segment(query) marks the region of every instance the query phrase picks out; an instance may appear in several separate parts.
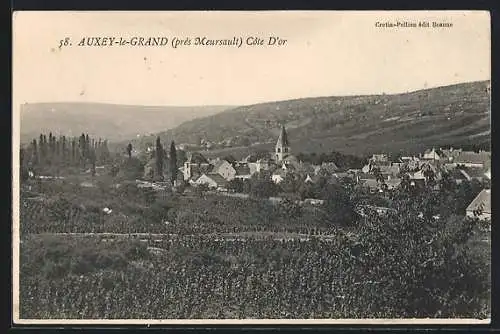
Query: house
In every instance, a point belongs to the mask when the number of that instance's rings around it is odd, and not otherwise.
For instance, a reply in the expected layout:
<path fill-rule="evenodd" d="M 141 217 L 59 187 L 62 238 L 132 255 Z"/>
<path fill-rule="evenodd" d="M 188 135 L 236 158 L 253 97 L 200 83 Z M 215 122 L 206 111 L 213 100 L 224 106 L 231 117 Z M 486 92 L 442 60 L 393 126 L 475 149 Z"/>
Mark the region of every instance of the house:
<path fill-rule="evenodd" d="M 260 167 L 258 163 L 256 162 L 248 162 L 247 165 L 249 169 L 251 175 L 255 174 L 256 173 L 260 172 Z"/>
<path fill-rule="evenodd" d="M 396 177 L 399 175 L 400 171 L 400 165 L 398 164 L 390 164 L 392 165 L 388 165 L 378 166 L 378 169 L 379 167 L 381 173 L 384 177 L 385 178 L 389 179 L 390 178 Z"/>
<path fill-rule="evenodd" d="M 491 153 L 486 151 L 481 151 L 477 153 L 470 151 L 463 151 L 452 161 L 456 166 L 460 166 L 476 168 L 485 168 L 491 165 Z"/>
<path fill-rule="evenodd" d="M 442 154 L 443 160 L 447 160 L 449 162 L 453 162 L 453 160 L 463 151 L 460 149 L 455 149 L 451 147 L 452 148 L 446 149 L 440 149 L 440 150 Z"/>
<path fill-rule="evenodd" d="M 306 177 L 308 174 L 312 176 L 313 175 L 315 175 L 315 170 L 312 164 L 311 164 L 307 162 L 299 162 L 296 166 L 296 170 L 295 168 L 296 173 L 302 176 L 302 177 Z"/>
<path fill-rule="evenodd" d="M 314 182 L 310 175 L 308 173 L 304 181 L 306 183 L 312 183 Z"/>
<path fill-rule="evenodd" d="M 410 171 L 414 171 L 419 168 L 420 164 L 420 159 L 416 157 L 402 157 L 401 160 L 402 162 L 400 166 L 400 169 L 406 169 Z"/>
<path fill-rule="evenodd" d="M 441 160 L 442 158 L 441 153 L 437 150 L 434 148 L 430 149 L 432 150 L 426 150 L 423 155 L 422 158 L 422 159 L 427 160 Z"/>
<path fill-rule="evenodd" d="M 330 174 L 331 174 L 339 170 L 338 166 L 333 162 L 324 162 L 321 164 L 321 168 L 325 170 Z"/>
<path fill-rule="evenodd" d="M 487 168 L 489 169 L 484 173 L 484 176 L 487 178 L 485 179 L 491 180 L 491 168 Z"/>
<path fill-rule="evenodd" d="M 307 198 L 305 199 L 304 199 L 303 203 L 306 204 L 315 206 L 319 205 L 323 205 L 325 201 L 321 199 Z"/>
<path fill-rule="evenodd" d="M 468 180 L 467 176 L 463 173 L 462 172 L 460 169 L 455 168 L 450 170 L 449 171 L 449 175 L 452 180 L 457 184 L 459 184 L 463 182 Z"/>
<path fill-rule="evenodd" d="M 376 180 L 376 176 L 372 173 L 359 173 L 357 176 L 357 178 L 359 182 L 371 179 L 372 180 Z"/>
<path fill-rule="evenodd" d="M 323 162 L 321 165 L 312 167 L 314 174 L 317 175 L 327 176 L 332 175 L 339 170 L 338 166 L 333 162 Z"/>
<path fill-rule="evenodd" d="M 418 161 L 421 160 L 417 157 L 413 156 L 402 156 L 400 159 L 402 163 L 410 161 Z"/>
<path fill-rule="evenodd" d="M 264 170 L 268 170 L 272 168 L 274 164 L 272 163 L 270 159 L 264 158 L 251 162 L 246 160 L 249 160 L 247 159 L 244 160 L 239 164 L 246 165 L 249 169 L 250 176 L 256 173 L 258 173 Z"/>
<path fill-rule="evenodd" d="M 388 163 L 389 161 L 388 156 L 385 154 L 373 154 L 369 161 L 375 164 L 381 164 Z"/>
<path fill-rule="evenodd" d="M 418 175 L 412 174 L 414 175 L 410 175 L 410 187 L 414 188 L 415 189 L 419 188 L 422 189 L 425 187 L 426 183 L 425 177 L 420 177 L 422 176 L 416 173 Z"/>
<path fill-rule="evenodd" d="M 290 166 L 295 169 L 299 169 L 300 167 L 300 163 L 298 159 L 293 155 L 291 155 L 289 154 L 281 160 L 281 162 L 282 166 L 286 167 L 290 167 Z"/>
<path fill-rule="evenodd" d="M 225 190 L 227 189 L 228 181 L 218 174 L 203 174 L 193 182 L 195 186 L 197 185 L 206 184 L 210 189 Z"/>
<path fill-rule="evenodd" d="M 213 167 L 203 155 L 197 152 L 189 153 L 188 154 L 187 158 L 184 164 L 183 173 L 185 182 L 192 179 L 196 179 L 200 176 L 205 173 L 209 173 Z"/>
<path fill-rule="evenodd" d="M 366 217 L 371 212 L 373 212 L 380 216 L 386 215 L 390 213 L 394 213 L 398 212 L 394 209 L 386 207 L 375 206 L 369 205 L 360 205 L 355 208 L 356 213 L 357 213 L 362 217 Z"/>
<path fill-rule="evenodd" d="M 400 185 L 402 180 L 399 178 L 393 178 L 386 180 L 385 183 L 387 187 L 388 190 L 392 190 L 397 189 Z"/>
<path fill-rule="evenodd" d="M 476 180 L 481 182 L 484 178 L 485 180 L 485 174 L 483 170 L 476 168 L 470 168 L 464 167 L 466 168 L 461 168 L 460 171 L 468 181 Z"/>
<path fill-rule="evenodd" d="M 235 167 L 235 173 L 234 178 L 243 180 L 250 179 L 252 175 L 251 171 L 249 166 L 245 165 L 239 165 Z"/>
<path fill-rule="evenodd" d="M 360 181 L 361 186 L 367 189 L 372 193 L 383 191 L 381 189 L 381 185 L 377 180 L 373 179 L 366 179 Z"/>
<path fill-rule="evenodd" d="M 483 189 L 474 199 L 466 209 L 466 216 L 472 218 L 477 218 L 484 221 L 491 221 L 491 189 Z"/>
<path fill-rule="evenodd" d="M 274 183 L 278 184 L 284 180 L 289 171 L 282 168 L 279 168 L 275 170 L 272 175 L 271 178 Z"/>
<path fill-rule="evenodd" d="M 219 159 L 213 162 L 213 167 L 210 173 L 213 174 L 217 174 L 221 176 L 228 181 L 234 179 L 236 174 L 236 170 L 230 162 L 224 159 Z"/>

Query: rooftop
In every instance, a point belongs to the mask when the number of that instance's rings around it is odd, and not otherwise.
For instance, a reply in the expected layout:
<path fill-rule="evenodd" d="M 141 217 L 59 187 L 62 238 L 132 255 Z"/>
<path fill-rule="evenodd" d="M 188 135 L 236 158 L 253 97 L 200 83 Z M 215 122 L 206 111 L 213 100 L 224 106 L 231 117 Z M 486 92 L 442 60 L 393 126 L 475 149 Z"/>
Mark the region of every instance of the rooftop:
<path fill-rule="evenodd" d="M 470 204 L 467 208 L 466 210 L 468 211 L 472 211 L 476 210 L 481 209 L 482 212 L 491 214 L 491 190 L 489 189 L 483 189 Z"/>

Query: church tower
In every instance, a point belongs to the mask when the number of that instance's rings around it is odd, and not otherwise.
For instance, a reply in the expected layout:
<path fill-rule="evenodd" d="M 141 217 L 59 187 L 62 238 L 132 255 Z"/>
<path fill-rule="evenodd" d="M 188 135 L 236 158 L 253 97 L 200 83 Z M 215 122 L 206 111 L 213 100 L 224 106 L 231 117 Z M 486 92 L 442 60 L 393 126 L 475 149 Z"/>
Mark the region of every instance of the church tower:
<path fill-rule="evenodd" d="M 280 134 L 276 144 L 275 151 L 276 162 L 280 162 L 290 153 L 290 149 L 286 131 L 284 125 L 283 127 L 282 125 Z"/>

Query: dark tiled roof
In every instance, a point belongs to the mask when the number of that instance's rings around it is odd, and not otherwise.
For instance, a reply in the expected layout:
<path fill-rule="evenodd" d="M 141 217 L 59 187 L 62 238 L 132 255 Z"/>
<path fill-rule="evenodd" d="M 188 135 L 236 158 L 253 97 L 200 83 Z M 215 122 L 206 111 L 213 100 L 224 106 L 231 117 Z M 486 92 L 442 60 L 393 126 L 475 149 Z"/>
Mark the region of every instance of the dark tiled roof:
<path fill-rule="evenodd" d="M 464 168 L 463 170 L 469 177 L 474 178 L 483 178 L 485 177 L 484 173 L 486 172 L 482 169 L 474 168 Z"/>
<path fill-rule="evenodd" d="M 483 189 L 470 204 L 467 208 L 466 210 L 469 211 L 477 210 L 481 205 L 483 207 L 481 208 L 484 213 L 490 213 L 491 215 L 491 190 L 489 189 Z"/>
<path fill-rule="evenodd" d="M 475 163 L 473 164 L 480 163 L 487 163 L 491 158 L 491 156 L 489 152 L 481 152 L 477 153 L 469 151 L 464 151 L 459 154 L 454 160 L 454 162 L 459 163 Z"/>
<path fill-rule="evenodd" d="M 212 171 L 217 171 L 220 167 L 226 163 L 230 164 L 227 160 L 221 159 L 223 160 L 219 160 L 214 163 Z"/>
<path fill-rule="evenodd" d="M 204 163 L 208 163 L 208 161 L 201 153 L 197 152 L 193 152 L 188 155 L 188 157 L 187 161 L 191 163 L 196 164 L 200 163 L 200 164 Z"/>
<path fill-rule="evenodd" d="M 217 174 L 205 174 L 208 178 L 212 179 L 216 184 L 220 186 L 224 186 L 227 185 L 228 181 L 226 180 L 221 176 Z"/>
<path fill-rule="evenodd" d="M 248 166 L 242 165 L 244 166 L 238 166 L 235 168 L 236 172 L 236 175 L 249 175 L 250 173 L 250 168 Z"/>

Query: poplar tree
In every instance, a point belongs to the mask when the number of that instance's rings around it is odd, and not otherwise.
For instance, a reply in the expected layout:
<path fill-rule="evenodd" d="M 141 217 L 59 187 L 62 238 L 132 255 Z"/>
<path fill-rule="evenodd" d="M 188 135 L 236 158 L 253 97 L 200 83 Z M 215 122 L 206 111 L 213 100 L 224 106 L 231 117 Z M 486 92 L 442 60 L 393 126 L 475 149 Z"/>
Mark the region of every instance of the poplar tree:
<path fill-rule="evenodd" d="M 177 180 L 177 154 L 175 145 L 174 141 L 172 141 L 170 147 L 170 165 L 171 181 L 172 185 L 175 185 L 175 181 Z"/>
<path fill-rule="evenodd" d="M 157 137 L 156 144 L 156 172 L 157 176 L 161 181 L 163 178 L 163 162 L 164 158 L 163 147 L 160 140 L 160 137 Z"/>
<path fill-rule="evenodd" d="M 62 157 L 62 159 L 65 163 L 66 161 L 66 137 L 63 135 L 61 139 L 62 155 L 61 153 Z"/>
<path fill-rule="evenodd" d="M 127 146 L 127 153 L 129 157 L 130 160 L 131 157 L 132 149 L 133 149 L 132 145 L 130 142 Z"/>
<path fill-rule="evenodd" d="M 40 134 L 39 141 L 39 147 L 40 153 L 39 155 L 40 163 L 43 163 L 45 159 L 44 139 L 43 134 Z"/>
<path fill-rule="evenodd" d="M 34 164 L 38 164 L 38 153 L 37 140 L 35 139 L 33 139 L 32 146 L 32 159 Z"/>
<path fill-rule="evenodd" d="M 74 137 L 71 142 L 71 161 L 73 164 L 76 160 L 76 140 Z"/>

